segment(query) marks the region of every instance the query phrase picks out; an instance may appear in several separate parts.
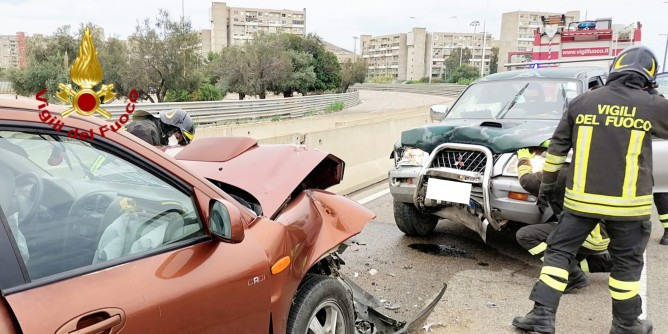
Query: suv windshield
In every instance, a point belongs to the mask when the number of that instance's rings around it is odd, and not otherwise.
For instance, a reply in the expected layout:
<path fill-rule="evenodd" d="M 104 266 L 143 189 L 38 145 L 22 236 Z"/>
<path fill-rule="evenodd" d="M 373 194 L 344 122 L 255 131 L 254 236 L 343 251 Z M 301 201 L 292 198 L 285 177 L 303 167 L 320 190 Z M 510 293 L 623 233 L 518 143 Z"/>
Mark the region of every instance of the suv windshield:
<path fill-rule="evenodd" d="M 534 79 L 532 80 L 509 80 L 477 83 L 468 88 L 455 104 L 447 115 L 447 119 L 475 119 L 496 118 L 519 119 L 553 119 L 557 120 L 561 118 L 566 102 L 577 96 L 581 90 L 579 82 L 574 80 L 558 80 Z"/>
<path fill-rule="evenodd" d="M 662 94 L 668 98 L 668 73 L 662 73 L 657 76 L 656 81 L 658 85 L 657 89 L 661 95 Z"/>

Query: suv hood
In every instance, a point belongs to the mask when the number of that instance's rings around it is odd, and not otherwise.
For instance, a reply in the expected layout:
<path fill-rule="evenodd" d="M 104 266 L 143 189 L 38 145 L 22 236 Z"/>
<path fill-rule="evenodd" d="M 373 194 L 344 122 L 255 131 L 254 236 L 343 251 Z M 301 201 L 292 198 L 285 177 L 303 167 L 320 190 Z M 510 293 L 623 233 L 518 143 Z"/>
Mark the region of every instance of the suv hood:
<path fill-rule="evenodd" d="M 538 146 L 543 142 L 551 137 L 558 123 L 558 120 L 522 120 L 500 119 L 461 119 L 447 120 L 442 122 L 408 130 L 403 132 L 401 138 L 401 146 L 415 147 L 430 153 L 439 145 L 447 142 L 482 145 L 487 147 L 494 153 L 504 153 L 527 147 Z"/>

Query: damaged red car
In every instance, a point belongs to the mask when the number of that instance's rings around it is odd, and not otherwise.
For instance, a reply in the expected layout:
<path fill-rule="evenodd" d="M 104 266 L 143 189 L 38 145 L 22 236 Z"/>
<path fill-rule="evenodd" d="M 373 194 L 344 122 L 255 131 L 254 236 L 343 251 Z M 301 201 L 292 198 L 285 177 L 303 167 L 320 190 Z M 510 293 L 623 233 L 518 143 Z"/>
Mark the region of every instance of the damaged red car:
<path fill-rule="evenodd" d="M 301 146 L 281 145 L 260 146 L 251 138 L 201 138 L 182 148 L 155 149 L 121 130 L 87 140 L 67 137 L 68 131 L 95 129 L 104 123 L 94 117 L 68 116 L 62 130 L 40 121 L 37 103 L 0 99 L 0 291 L 0 333 L 346 333 L 404 333 L 419 324 L 434 307 L 440 295 L 412 322 L 393 321 L 374 310 L 379 302 L 339 273 L 346 241 L 360 232 L 375 215 L 355 202 L 323 190 L 342 181 L 345 163 L 331 154 Z"/>

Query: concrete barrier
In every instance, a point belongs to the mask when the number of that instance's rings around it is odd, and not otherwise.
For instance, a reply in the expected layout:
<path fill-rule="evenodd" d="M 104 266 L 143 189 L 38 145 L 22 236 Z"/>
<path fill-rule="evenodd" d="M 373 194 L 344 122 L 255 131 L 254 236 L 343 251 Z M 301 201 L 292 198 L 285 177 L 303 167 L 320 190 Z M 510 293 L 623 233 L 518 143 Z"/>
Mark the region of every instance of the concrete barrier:
<path fill-rule="evenodd" d="M 399 140 L 402 131 L 429 123 L 429 107 L 423 106 L 409 109 L 344 115 L 324 115 L 306 119 L 210 127 L 198 129 L 198 137 L 219 136 L 249 136 L 258 139 L 260 144 L 301 144 L 332 153 L 345 161 L 346 169 L 342 183 L 330 189 L 330 191 L 345 195 L 386 179 L 389 170 L 394 162 L 389 158 L 395 142 Z"/>

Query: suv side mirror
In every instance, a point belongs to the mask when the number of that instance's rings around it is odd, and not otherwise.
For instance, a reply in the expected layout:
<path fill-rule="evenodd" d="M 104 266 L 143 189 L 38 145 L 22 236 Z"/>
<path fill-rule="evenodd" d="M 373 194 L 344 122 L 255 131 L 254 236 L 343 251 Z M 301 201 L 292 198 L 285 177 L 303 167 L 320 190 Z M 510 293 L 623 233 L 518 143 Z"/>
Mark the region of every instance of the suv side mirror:
<path fill-rule="evenodd" d="M 449 106 L 445 105 L 432 105 L 430 109 L 430 116 L 431 120 L 435 122 L 439 122 L 443 120 L 449 109 Z"/>
<path fill-rule="evenodd" d="M 229 241 L 236 243 L 243 241 L 245 234 L 240 211 L 235 206 L 220 200 L 213 200 L 210 206 L 209 219 L 209 226 L 212 233 L 215 237 L 224 241 Z"/>

